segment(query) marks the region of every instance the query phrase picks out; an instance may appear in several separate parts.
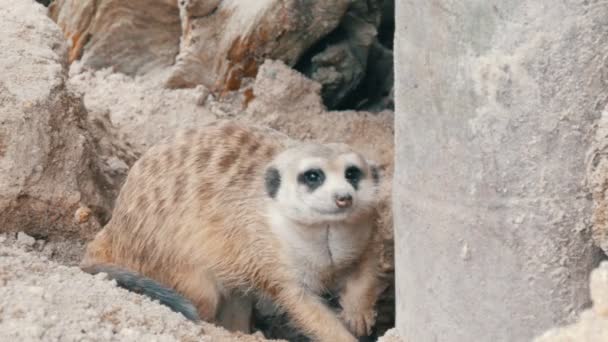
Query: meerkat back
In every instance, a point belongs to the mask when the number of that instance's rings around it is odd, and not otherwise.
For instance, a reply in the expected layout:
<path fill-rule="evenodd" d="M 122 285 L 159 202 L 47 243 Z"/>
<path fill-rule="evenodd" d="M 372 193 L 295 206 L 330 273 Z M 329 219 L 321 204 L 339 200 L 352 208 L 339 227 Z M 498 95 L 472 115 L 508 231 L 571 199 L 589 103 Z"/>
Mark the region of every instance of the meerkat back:
<path fill-rule="evenodd" d="M 298 143 L 275 131 L 227 121 L 179 134 L 174 140 L 162 142 L 145 153 L 131 169 L 117 200 L 112 219 L 88 246 L 81 267 L 93 273 L 106 272 L 125 287 L 141 291 L 189 317 L 197 316 L 212 323 L 218 318 L 226 328 L 248 332 L 252 301 L 238 294 L 253 292 L 267 296 L 280 307 L 287 311 L 294 323 L 306 334 L 322 341 L 356 341 L 356 337 L 368 333 L 374 321 L 377 255 L 371 242 L 374 235 L 371 221 L 378 183 L 377 170 L 362 156 L 343 144 Z M 339 283 L 343 284 L 340 295 L 342 310 L 339 318 L 317 297 L 324 287 Z"/>
<path fill-rule="evenodd" d="M 290 139 L 274 130 L 241 125 L 230 121 L 214 123 L 198 130 L 188 130 L 151 148 L 133 166 L 118 197 L 111 220 L 89 245 L 82 263 L 83 268 L 89 268 L 93 265 L 112 265 L 135 271 L 187 296 L 198 306 L 197 299 L 205 303 L 208 312 L 198 312 L 207 320 L 212 320 L 219 300 L 212 292 L 219 292 L 217 281 L 209 274 L 204 271 L 212 268 L 221 272 L 229 263 L 235 266 L 250 260 L 228 260 L 227 256 L 239 257 L 241 253 L 229 253 L 249 245 L 260 237 L 247 234 L 246 228 L 264 224 L 257 213 L 264 209 L 263 167 Z M 200 293 L 202 288 L 208 288 L 207 293 Z"/>

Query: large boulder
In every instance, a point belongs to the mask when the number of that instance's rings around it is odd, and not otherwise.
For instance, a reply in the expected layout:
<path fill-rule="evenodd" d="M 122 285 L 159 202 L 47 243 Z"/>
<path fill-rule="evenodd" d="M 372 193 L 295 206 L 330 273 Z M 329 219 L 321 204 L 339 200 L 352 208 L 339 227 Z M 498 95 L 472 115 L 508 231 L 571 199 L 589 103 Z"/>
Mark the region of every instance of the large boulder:
<path fill-rule="evenodd" d="M 59 29 L 46 15 L 46 9 L 33 1 L 21 1 L 17 3 L 7 0 L 0 0 L 0 25 L 3 33 L 0 42 L 0 164 L 0 232 L 23 230 L 35 236 L 88 237 L 97 230 L 109 214 L 114 196 L 122 175 L 105 173 L 117 171 L 109 165 L 104 171 L 103 162 L 97 159 L 98 147 L 94 138 L 88 131 L 87 113 L 80 98 L 71 93 L 66 87 L 68 54 L 67 46 Z M 106 156 L 114 152 L 113 143 L 105 147 Z M 129 153 L 125 152 L 126 163 L 130 161 Z"/>
<path fill-rule="evenodd" d="M 96 69 L 111 67 L 115 70 L 130 75 L 143 74 L 164 69 L 175 62 L 167 81 L 168 87 L 193 87 L 200 84 L 221 92 L 238 89 L 243 78 L 254 77 L 258 67 L 265 58 L 281 59 L 291 65 L 295 64 L 304 51 L 338 25 L 349 5 L 348 0 L 314 1 L 303 4 L 299 1 L 264 0 L 247 2 L 237 1 L 175 0 L 144 0 L 128 1 L 106 0 L 100 1 L 56 0 L 50 7 L 50 15 L 59 25 L 71 44 L 69 56 L 70 62 L 80 58 L 84 66 Z"/>
<path fill-rule="evenodd" d="M 549 0 L 528 1 L 439 0 L 428 2 L 397 1 L 395 52 L 396 100 L 394 198 L 396 259 L 397 327 L 404 339 L 414 341 L 528 341 L 549 327 L 570 323 L 590 303 L 586 279 L 602 255 L 591 239 L 593 203 L 589 189 L 586 162 L 608 95 L 606 84 L 608 47 L 608 3 L 595 1 L 556 2 Z"/>
<path fill-rule="evenodd" d="M 96 70 L 107 68 L 130 76 L 153 74 L 161 74 L 167 88 L 191 88 L 201 85 L 222 97 L 233 91 L 245 88 L 254 79 L 261 64 L 266 59 L 281 60 L 322 84 L 322 96 L 326 105 L 331 109 L 352 108 L 379 111 L 392 107 L 391 89 L 393 85 L 391 39 L 392 41 L 394 0 L 353 1 L 341 0 L 303 2 L 295 0 L 226 1 L 212 0 L 136 0 L 127 2 L 114 0 L 56 0 L 49 7 L 51 17 L 58 23 L 70 43 L 69 62 L 80 60 L 85 68 Z"/>
<path fill-rule="evenodd" d="M 80 58 L 85 66 L 95 69 L 111 67 L 120 72 L 132 75 L 150 72 L 172 65 L 179 48 L 181 27 L 178 8 L 176 0 L 132 0 L 128 1 L 114 0 L 55 0 L 49 7 L 50 16 L 55 20 L 70 43 L 69 54 L 69 63 Z"/>
<path fill-rule="evenodd" d="M 317 0 L 304 2 L 298 1 L 259 0 L 254 2 L 230 1 L 217 1 L 217 8 L 211 9 L 207 7 L 190 5 L 197 2 L 204 3 L 205 0 L 184 1 L 182 13 L 183 32 L 180 49 L 172 75 L 168 81 L 168 85 L 174 87 L 184 87 L 202 84 L 220 93 L 240 89 L 244 78 L 254 78 L 261 63 L 267 58 L 282 60 L 290 65 L 294 65 L 302 54 L 318 40 L 337 27 L 348 7 L 350 0 Z"/>

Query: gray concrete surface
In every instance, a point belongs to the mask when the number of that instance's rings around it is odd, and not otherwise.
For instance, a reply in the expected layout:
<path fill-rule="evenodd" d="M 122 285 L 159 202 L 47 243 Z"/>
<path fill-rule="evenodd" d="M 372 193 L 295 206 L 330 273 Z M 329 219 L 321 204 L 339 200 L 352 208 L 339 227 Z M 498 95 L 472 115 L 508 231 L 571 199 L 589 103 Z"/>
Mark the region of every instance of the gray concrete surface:
<path fill-rule="evenodd" d="M 396 70 L 396 165 L 393 191 L 396 233 L 397 329 L 407 341 L 527 341 L 552 326 L 569 322 L 589 303 L 587 281 L 590 270 L 597 264 L 599 253 L 590 240 L 592 203 L 586 183 L 585 158 L 595 132 L 595 124 L 608 100 L 608 5 L 607 1 L 536 1 L 437 0 L 424 2 L 397 1 Z"/>

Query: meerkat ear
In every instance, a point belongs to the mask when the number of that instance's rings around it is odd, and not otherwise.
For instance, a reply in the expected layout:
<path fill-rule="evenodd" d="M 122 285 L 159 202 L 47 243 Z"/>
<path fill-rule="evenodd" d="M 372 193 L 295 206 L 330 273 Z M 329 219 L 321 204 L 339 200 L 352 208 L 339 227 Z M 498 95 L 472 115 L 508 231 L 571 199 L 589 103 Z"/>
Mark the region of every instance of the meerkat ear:
<path fill-rule="evenodd" d="M 371 176 L 375 184 L 378 185 L 381 177 L 380 168 L 377 162 L 373 161 L 368 161 L 369 169 L 370 167 Z"/>
<path fill-rule="evenodd" d="M 276 198 L 275 197 L 280 187 L 281 183 L 281 177 L 279 172 L 276 168 L 271 166 L 266 170 L 265 175 L 265 186 L 267 194 L 272 198 Z"/>

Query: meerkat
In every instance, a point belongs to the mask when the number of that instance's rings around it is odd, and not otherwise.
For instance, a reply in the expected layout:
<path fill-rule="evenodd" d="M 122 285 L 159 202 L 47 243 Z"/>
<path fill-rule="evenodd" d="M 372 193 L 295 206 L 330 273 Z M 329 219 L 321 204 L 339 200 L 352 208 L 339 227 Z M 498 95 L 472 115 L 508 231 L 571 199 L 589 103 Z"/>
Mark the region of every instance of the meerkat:
<path fill-rule="evenodd" d="M 117 199 L 112 218 L 88 245 L 80 267 L 91 273 L 105 272 L 123 286 L 160 300 L 191 319 L 199 318 L 235 330 L 249 332 L 254 297 L 265 298 L 285 312 L 296 327 L 309 337 L 319 341 L 356 341 L 358 336 L 369 335 L 375 320 L 374 308 L 378 293 L 378 254 L 374 222 L 379 178 L 377 167 L 346 144 L 322 144 L 294 140 L 271 129 L 229 121 L 219 121 L 201 128 L 188 130 L 151 148 L 132 167 Z M 320 294 L 332 290 L 338 294 L 341 311 L 333 312 L 321 299 Z"/>

